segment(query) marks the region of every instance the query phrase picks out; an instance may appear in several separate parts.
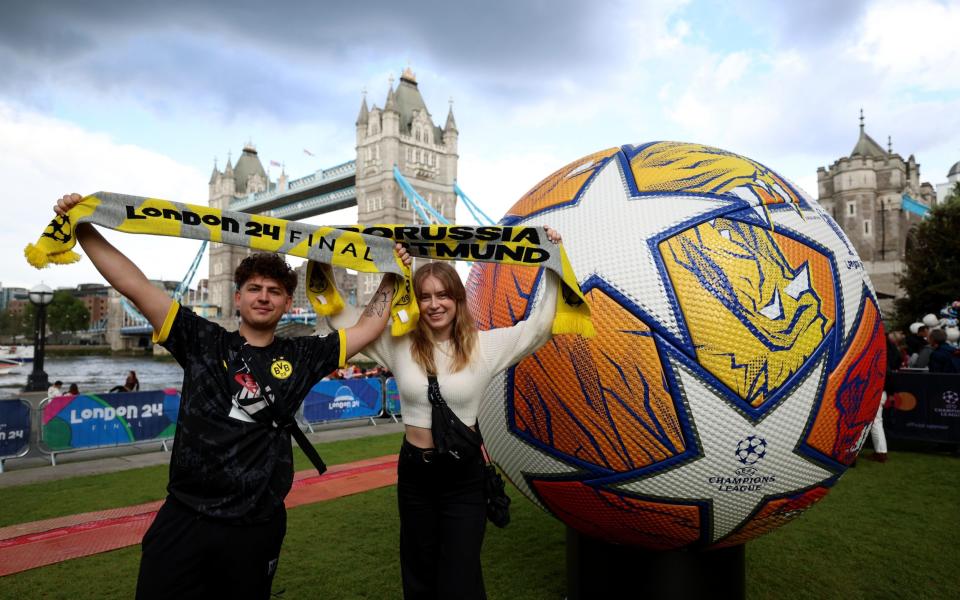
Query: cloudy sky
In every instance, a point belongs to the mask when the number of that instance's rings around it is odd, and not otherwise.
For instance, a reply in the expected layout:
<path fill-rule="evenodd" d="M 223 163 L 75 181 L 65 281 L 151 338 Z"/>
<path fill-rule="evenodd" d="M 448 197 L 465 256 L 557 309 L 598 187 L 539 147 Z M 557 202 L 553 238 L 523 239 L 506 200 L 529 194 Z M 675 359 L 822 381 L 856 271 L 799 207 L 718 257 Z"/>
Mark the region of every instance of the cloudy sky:
<path fill-rule="evenodd" d="M 895 152 L 918 157 L 923 180 L 941 184 L 960 151 L 960 1 L 911 0 L 771 2 L 638 0 L 585 2 L 561 0 L 463 2 L 369 0 L 360 4 L 324 2 L 44 1 L 6 1 L 0 23 L 0 182 L 4 182 L 3 206 L 12 217 L 0 232 L 1 249 L 12 258 L 0 270 L 1 285 L 30 287 L 42 280 L 54 287 L 101 280 L 88 262 L 36 272 L 21 258 L 23 247 L 40 233 L 61 193 L 105 190 L 206 204 L 207 181 L 216 158 L 222 168 L 230 152 L 235 161 L 246 141 L 254 142 L 265 165 L 277 160 L 295 178 L 354 158 L 355 120 L 364 88 L 369 102 L 383 105 L 389 79 L 410 65 L 435 121 L 442 126 L 451 97 L 460 133 L 459 183 L 489 214 L 498 216 L 535 183 L 570 160 L 609 146 L 657 140 L 696 141 L 738 152 L 770 165 L 815 195 L 816 169 L 850 153 L 856 141 L 859 108 L 865 109 L 867 131 L 884 146 L 891 135 Z M 181 279 L 198 247 L 198 242 L 113 233 L 108 236 L 154 278 Z M 354 209 L 313 220 L 334 224 L 354 221 Z"/>

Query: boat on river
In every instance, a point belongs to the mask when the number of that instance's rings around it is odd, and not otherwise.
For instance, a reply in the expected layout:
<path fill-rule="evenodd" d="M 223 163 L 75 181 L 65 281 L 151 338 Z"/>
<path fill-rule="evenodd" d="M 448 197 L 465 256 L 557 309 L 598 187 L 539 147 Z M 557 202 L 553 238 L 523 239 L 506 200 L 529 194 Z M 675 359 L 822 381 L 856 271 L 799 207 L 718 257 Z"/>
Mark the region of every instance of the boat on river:
<path fill-rule="evenodd" d="M 12 345 L 10 346 L 0 346 L 0 359 L 7 361 L 15 361 L 19 364 L 30 363 L 34 361 L 34 346 Z"/>
<path fill-rule="evenodd" d="M 15 360 L 4 358 L 0 358 L 0 372 L 7 372 L 22 366 L 23 363 Z"/>

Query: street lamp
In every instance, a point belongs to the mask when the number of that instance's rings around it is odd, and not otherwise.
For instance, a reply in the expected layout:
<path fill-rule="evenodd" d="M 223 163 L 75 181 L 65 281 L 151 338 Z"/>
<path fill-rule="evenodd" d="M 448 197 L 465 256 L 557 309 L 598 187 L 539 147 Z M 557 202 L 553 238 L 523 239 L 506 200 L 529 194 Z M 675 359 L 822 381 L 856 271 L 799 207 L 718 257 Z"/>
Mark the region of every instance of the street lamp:
<path fill-rule="evenodd" d="M 24 391 L 46 391 L 49 386 L 48 376 L 43 368 L 45 344 L 45 319 L 46 307 L 53 301 L 54 291 L 48 286 L 42 283 L 29 290 L 29 301 L 36 306 L 36 314 L 34 340 L 34 356 L 33 369 L 28 378 Z"/>

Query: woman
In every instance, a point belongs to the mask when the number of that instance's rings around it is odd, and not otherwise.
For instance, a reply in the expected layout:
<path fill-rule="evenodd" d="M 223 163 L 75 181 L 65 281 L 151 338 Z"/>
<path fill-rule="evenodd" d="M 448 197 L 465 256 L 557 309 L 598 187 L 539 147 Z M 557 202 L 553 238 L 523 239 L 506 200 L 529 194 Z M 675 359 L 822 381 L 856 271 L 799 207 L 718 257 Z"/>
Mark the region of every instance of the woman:
<path fill-rule="evenodd" d="M 139 382 L 134 370 L 129 371 L 124 384 L 115 386 L 108 391 L 111 393 L 121 393 L 139 391 Z"/>
<path fill-rule="evenodd" d="M 482 456 L 466 464 L 436 454 L 431 429 L 431 406 L 427 394 L 429 373 L 436 374 L 441 395 L 456 415 L 469 427 L 476 428 L 480 399 L 494 376 L 531 354 L 549 340 L 556 306 L 558 279 L 554 273 L 545 270 L 543 292 L 527 319 L 511 327 L 478 332 L 466 302 L 466 293 L 459 276 L 449 262 L 432 262 L 419 267 L 412 281 L 420 312 L 417 328 L 407 336 L 393 337 L 388 330 L 363 351 L 394 374 L 401 400 L 405 431 L 398 467 L 398 499 L 401 527 L 401 567 L 405 600 L 486 598 L 479 558 L 486 524 L 486 500 L 483 487 L 484 465 Z M 559 243 L 562 239 L 553 229 L 546 228 L 549 241 Z"/>
<path fill-rule="evenodd" d="M 79 395 L 79 390 L 77 384 L 73 383 L 69 385 L 69 387 L 66 395 L 73 396 Z"/>
<path fill-rule="evenodd" d="M 131 370 L 128 374 L 125 382 L 124 387 L 127 392 L 132 392 L 139 391 L 139 382 L 135 371 Z"/>

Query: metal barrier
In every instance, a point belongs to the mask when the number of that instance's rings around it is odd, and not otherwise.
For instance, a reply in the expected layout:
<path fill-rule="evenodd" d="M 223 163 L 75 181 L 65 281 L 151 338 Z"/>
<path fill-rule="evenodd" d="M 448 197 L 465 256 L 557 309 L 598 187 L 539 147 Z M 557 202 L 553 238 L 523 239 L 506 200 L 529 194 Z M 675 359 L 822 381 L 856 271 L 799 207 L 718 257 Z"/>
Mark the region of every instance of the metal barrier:
<path fill-rule="evenodd" d="M 56 465 L 56 454 L 82 450 L 159 442 L 164 450 L 168 450 L 167 442 L 174 437 L 180 400 L 180 393 L 174 389 L 123 393 L 85 394 L 73 396 L 62 396 L 42 401 L 38 408 L 39 433 L 38 448 L 41 452 L 50 456 L 51 464 Z"/>
<path fill-rule="evenodd" d="M 312 424 L 324 422 L 363 419 L 367 419 L 376 426 L 374 418 L 380 416 L 383 409 L 383 386 L 379 378 L 355 378 L 353 379 L 320 381 L 311 388 L 304 400 L 302 406 L 303 418 L 312 433 Z"/>
<path fill-rule="evenodd" d="M 386 414 L 396 423 L 398 421 L 397 416 L 401 415 L 401 407 L 399 393 L 396 381 L 394 377 L 388 377 L 384 383 L 384 405 Z"/>
<path fill-rule="evenodd" d="M 31 408 L 29 403 L 21 399 L 13 399 L 9 400 L 0 400 L 0 473 L 4 472 L 4 461 L 11 458 L 18 458 L 28 454 L 31 435 Z"/>

